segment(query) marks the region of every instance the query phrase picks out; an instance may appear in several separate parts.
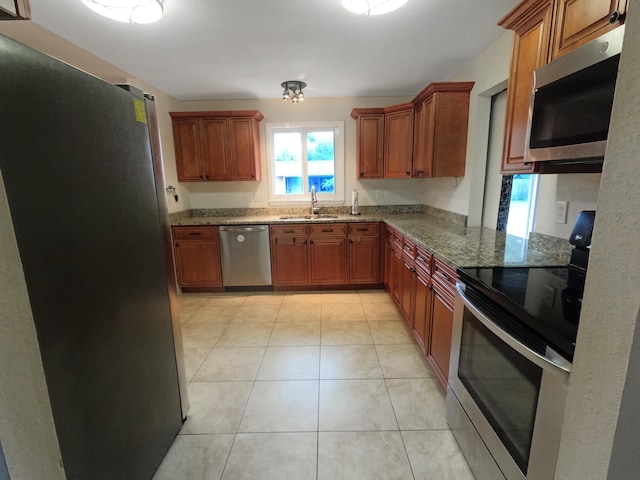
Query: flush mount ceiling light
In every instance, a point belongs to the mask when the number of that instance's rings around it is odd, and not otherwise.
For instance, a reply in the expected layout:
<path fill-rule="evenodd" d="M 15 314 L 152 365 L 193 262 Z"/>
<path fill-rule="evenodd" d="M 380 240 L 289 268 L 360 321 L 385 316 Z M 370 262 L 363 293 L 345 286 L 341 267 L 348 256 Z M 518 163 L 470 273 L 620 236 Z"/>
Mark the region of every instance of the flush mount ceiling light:
<path fill-rule="evenodd" d="M 371 15 L 378 15 L 388 13 L 397 9 L 404 5 L 409 0 L 342 0 L 342 5 L 348 10 L 356 14 Z"/>
<path fill-rule="evenodd" d="M 307 86 L 305 82 L 293 80 L 294 81 L 286 81 L 281 83 L 281 86 L 284 90 L 282 96 L 283 100 L 287 101 L 291 100 L 292 103 L 296 104 L 304 101 L 304 96 L 303 89 Z"/>
<path fill-rule="evenodd" d="M 142 24 L 152 23 L 160 19 L 163 13 L 163 0 L 81 0 L 85 5 L 100 14 L 111 19 L 127 23 Z"/>

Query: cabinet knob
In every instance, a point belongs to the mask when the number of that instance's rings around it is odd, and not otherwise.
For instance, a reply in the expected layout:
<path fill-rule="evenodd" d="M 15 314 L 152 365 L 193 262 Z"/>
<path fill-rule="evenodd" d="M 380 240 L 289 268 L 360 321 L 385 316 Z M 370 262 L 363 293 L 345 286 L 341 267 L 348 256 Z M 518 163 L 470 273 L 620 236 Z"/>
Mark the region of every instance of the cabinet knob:
<path fill-rule="evenodd" d="M 609 18 L 609 23 L 612 24 L 620 20 L 621 16 L 620 12 L 616 10 L 617 11 L 612 12 Z"/>
<path fill-rule="evenodd" d="M 253 174 L 251 174 L 251 178 L 255 178 L 255 175 Z"/>
<path fill-rule="evenodd" d="M 410 171 L 406 171 L 406 175 L 409 176 L 410 176 L 411 171 L 410 173 Z"/>
<path fill-rule="evenodd" d="M 364 176 L 364 172 L 361 171 L 360 174 L 360 176 Z"/>

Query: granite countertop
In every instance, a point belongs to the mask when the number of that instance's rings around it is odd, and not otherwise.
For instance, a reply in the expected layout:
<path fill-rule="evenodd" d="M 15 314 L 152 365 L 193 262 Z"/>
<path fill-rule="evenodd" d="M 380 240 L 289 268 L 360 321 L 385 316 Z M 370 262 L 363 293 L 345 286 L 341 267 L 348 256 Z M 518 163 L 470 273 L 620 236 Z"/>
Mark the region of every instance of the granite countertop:
<path fill-rule="evenodd" d="M 385 222 L 454 268 L 462 267 L 513 266 L 547 266 L 566 265 L 569 259 L 570 249 L 569 243 L 561 239 L 534 234 L 527 240 L 483 227 L 468 227 L 420 213 L 375 213 L 356 216 L 345 214 L 332 215 L 332 218 L 300 218 L 304 215 L 294 215 L 183 216 L 172 218 L 171 222 L 173 226 L 260 224 L 315 223 L 368 222 Z"/>

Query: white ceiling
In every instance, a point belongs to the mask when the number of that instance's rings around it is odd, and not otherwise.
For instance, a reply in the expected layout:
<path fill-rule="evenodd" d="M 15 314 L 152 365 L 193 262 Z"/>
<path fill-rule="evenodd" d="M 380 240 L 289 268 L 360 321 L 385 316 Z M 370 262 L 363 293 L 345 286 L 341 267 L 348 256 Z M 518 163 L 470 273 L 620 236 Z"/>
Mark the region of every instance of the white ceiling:
<path fill-rule="evenodd" d="M 281 95 L 280 83 L 286 80 L 302 80 L 307 82 L 306 97 L 377 96 L 414 95 L 431 82 L 444 80 L 505 32 L 495 25 L 519 0 L 410 0 L 398 11 L 379 16 L 358 16 L 344 9 L 338 0 L 164 0 L 165 15 L 158 23 L 146 25 L 132 25 L 113 21 L 98 15 L 82 4 L 81 0 L 30 0 L 34 22 L 178 99 L 215 99 L 276 98 Z"/>

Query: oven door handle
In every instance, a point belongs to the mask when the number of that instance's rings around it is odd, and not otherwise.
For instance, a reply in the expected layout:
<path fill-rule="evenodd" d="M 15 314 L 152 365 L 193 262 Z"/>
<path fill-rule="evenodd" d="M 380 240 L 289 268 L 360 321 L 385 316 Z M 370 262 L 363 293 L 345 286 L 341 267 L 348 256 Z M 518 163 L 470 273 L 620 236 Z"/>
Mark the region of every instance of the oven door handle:
<path fill-rule="evenodd" d="M 469 309 L 480 322 L 503 341 L 520 354 L 541 368 L 555 374 L 567 379 L 572 367 L 571 363 L 565 359 L 551 348 L 547 345 L 545 356 L 541 355 L 504 330 L 478 309 L 468 298 L 465 294 L 465 284 L 459 281 L 456 284 L 457 292 L 465 307 Z"/>

